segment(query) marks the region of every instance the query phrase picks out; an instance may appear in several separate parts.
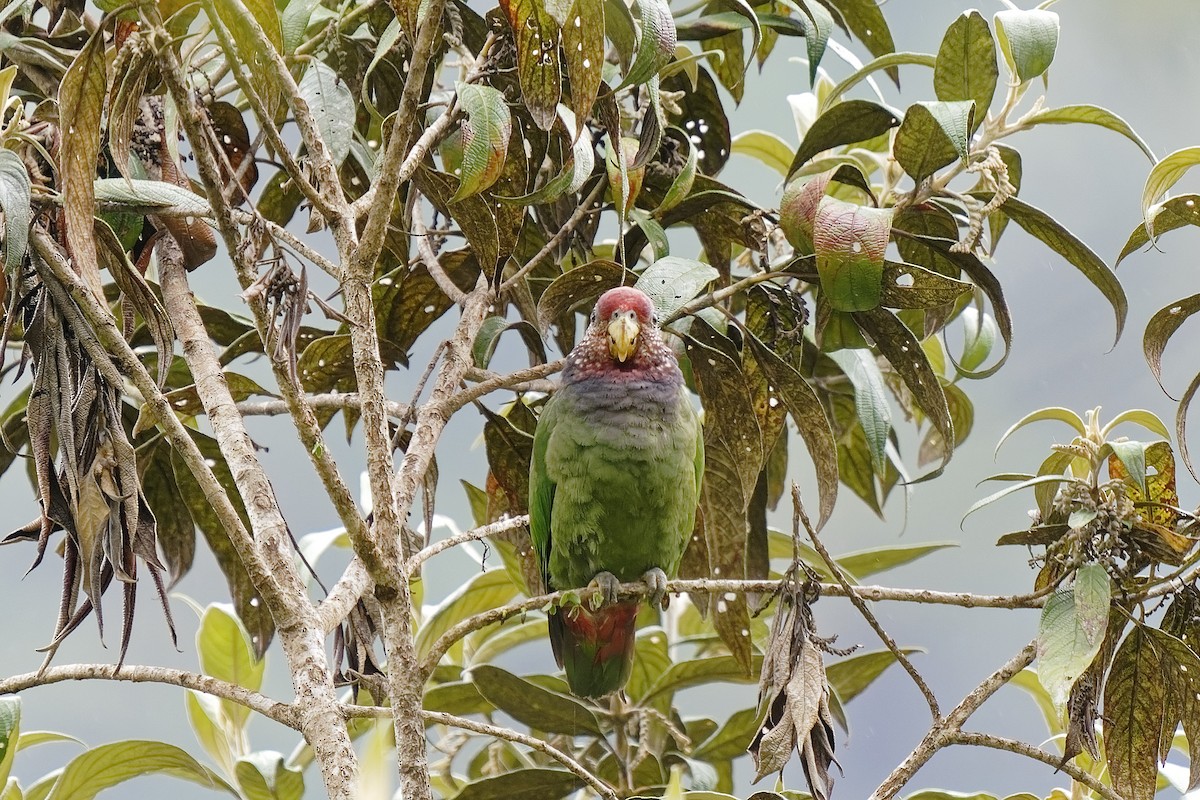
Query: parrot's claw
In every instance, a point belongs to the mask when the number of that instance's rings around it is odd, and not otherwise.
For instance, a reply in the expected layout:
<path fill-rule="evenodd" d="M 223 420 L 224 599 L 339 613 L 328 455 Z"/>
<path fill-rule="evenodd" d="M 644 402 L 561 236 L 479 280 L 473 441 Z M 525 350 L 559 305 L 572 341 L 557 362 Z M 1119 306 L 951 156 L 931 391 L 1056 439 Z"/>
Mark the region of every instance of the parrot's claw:
<path fill-rule="evenodd" d="M 593 596 L 593 610 L 597 609 L 603 605 L 615 603 L 618 597 L 621 583 L 612 573 L 606 571 L 596 574 L 588 586 L 597 590 L 597 594 Z"/>
<path fill-rule="evenodd" d="M 666 608 L 669 599 L 667 593 L 667 576 L 661 568 L 656 567 L 648 570 L 643 574 L 642 579 L 649 589 L 647 597 L 649 604 L 653 607 Z"/>

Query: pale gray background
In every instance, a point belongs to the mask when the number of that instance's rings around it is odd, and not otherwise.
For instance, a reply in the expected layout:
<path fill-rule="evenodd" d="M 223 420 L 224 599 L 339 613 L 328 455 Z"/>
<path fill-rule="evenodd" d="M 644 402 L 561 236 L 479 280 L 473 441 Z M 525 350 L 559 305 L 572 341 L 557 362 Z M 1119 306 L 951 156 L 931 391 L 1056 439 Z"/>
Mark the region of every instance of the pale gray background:
<path fill-rule="evenodd" d="M 976 406 L 975 429 L 943 477 L 915 488 L 906 525 L 899 492 L 881 522 L 846 491 L 824 536 L 834 553 L 871 546 L 957 538 L 963 546 L 881 577 L 886 584 L 1003 593 L 1023 591 L 1033 581 L 1024 549 L 994 549 L 996 535 L 1025 525 L 1029 496 L 1006 500 L 958 525 L 967 507 L 996 487 L 975 484 L 992 472 L 1033 469 L 1050 443 L 1066 433 L 1047 422 L 1018 434 L 993 463 L 994 444 L 1013 421 L 1039 406 L 1060 405 L 1082 411 L 1103 404 L 1106 417 L 1130 407 L 1150 408 L 1171 424 L 1175 405 L 1159 391 L 1141 358 L 1140 334 L 1148 315 L 1170 301 L 1197 291 L 1191 230 L 1169 234 L 1158 253 L 1135 255 L 1120 268 L 1131 303 L 1127 332 L 1112 353 L 1113 315 L 1101 295 L 1060 258 L 1011 225 L 995 264 L 1017 321 L 1013 356 L 997 377 L 965 386 Z M 1140 132 L 1159 156 L 1199 142 L 1196 82 L 1200 79 L 1200 4 L 1186 0 L 1135 3 L 1095 0 L 1056 5 L 1064 29 L 1050 78 L 1047 104 L 1097 103 L 1116 111 Z M 1139 197 L 1149 164 L 1130 142 L 1098 127 L 1047 127 L 1010 140 L 1025 156 L 1024 200 L 1051 212 L 1111 263 L 1139 218 Z M 875 610 L 899 643 L 927 649 L 915 659 L 947 709 L 1035 634 L 1037 613 L 883 605 Z M 200 753 L 185 721 L 182 691 L 157 685 L 65 684 L 26 692 L 24 729 L 60 729 L 95 744 L 127 738 L 161 739 Z M 920 738 L 928 721 L 928 710 L 907 676 L 895 668 L 850 706 L 851 737 L 838 736 L 838 756 L 847 774 L 837 782 L 836 798 L 864 798 Z M 39 570 L 23 578 L 33 550 L 19 547 L 0 550 L 0 601 L 6 606 L 0 675 L 36 670 L 53 625 L 59 590 L 59 561 L 52 555 Z M 939 754 L 907 788 L 1044 792 L 1066 781 L 1044 766 L 1005 753 L 961 748 Z M 264 457 L 296 534 L 333 527 L 337 518 L 325 502 L 286 423 L 252 420 L 251 433 L 272 448 Z M 803 41 L 783 39 L 764 76 L 752 76 L 733 129 L 766 128 L 796 142 L 785 94 L 808 90 L 807 69 L 785 57 L 803 54 Z M 466 411 L 449 426 L 439 456 L 442 472 L 439 511 L 467 524 L 469 515 L 456 479 L 483 480 L 478 417 Z M 174 603 L 182 653 L 172 651 L 152 595 L 143 590 L 129 662 L 195 668 L 194 615 L 183 603 Z M 946 26 L 968 6 L 948 0 L 892 0 L 883 7 L 900 50 L 934 53 Z M 1005 689 L 973 721 L 970 727 L 1040 741 L 1046 732 L 1031 703 L 1019 690 Z M 816 607 L 821 633 L 876 649 L 878 644 L 845 601 L 825 600 Z M 778 175 L 736 155 L 722 176 L 766 206 L 778 202 Z M 0 481 L 0 529 L 10 530 L 35 515 L 33 499 L 18 466 Z M 86 625 L 63 646 L 55 663 L 114 660 L 116 626 L 109 632 L 109 650 L 99 648 L 93 625 Z M 71 745 L 53 745 L 20 754 L 14 772 L 26 784 L 76 754 Z M 203 601 L 224 598 L 224 583 L 204 553 L 177 590 Z M 169 792 L 178 799 L 213 796 L 187 783 L 149 777 L 112 791 L 105 796 L 131 798 Z M 1167 352 L 1167 386 L 1177 393 L 1199 366 L 1186 329 Z M 451 591 L 472 566 L 467 557 L 453 554 L 427 572 L 427 602 Z M 928 70 L 904 68 L 905 94 L 886 96 L 895 107 L 932 97 Z M 258 719 L 250 727 L 255 748 L 291 751 L 294 734 Z M 199 291 L 216 301 L 233 296 L 232 280 L 215 262 L 198 273 Z M 280 653 L 271 650 L 267 691 L 282 697 L 290 695 Z M 550 669 L 548 648 L 521 650 L 518 667 L 528 672 Z M 1194 507 L 1199 493 L 1190 478 L 1180 477 L 1181 505 Z M 395 399 L 408 400 L 414 376 L 404 372 L 393 381 Z M 348 476 L 356 474 L 362 459 L 338 445 Z M 816 497 L 809 470 L 793 468 L 810 498 Z M 794 763 L 785 774 L 789 787 L 803 788 L 801 772 Z M 838 78 L 849 70 L 830 53 L 824 65 Z M 746 704 L 754 689 L 735 686 L 727 695 Z M 308 772 L 309 797 L 321 796 L 319 777 Z M 905 454 L 914 461 L 914 438 L 904 431 Z M 1004 6 L 989 2 L 981 8 L 987 18 Z M 107 607 L 114 623 L 119 612 L 115 594 Z M 12 387 L 0 386 L 0 405 L 12 397 Z M 1188 177 L 1181 188 L 1196 189 L 1200 178 Z M 330 558 L 322 572 L 333 577 L 336 559 Z"/>

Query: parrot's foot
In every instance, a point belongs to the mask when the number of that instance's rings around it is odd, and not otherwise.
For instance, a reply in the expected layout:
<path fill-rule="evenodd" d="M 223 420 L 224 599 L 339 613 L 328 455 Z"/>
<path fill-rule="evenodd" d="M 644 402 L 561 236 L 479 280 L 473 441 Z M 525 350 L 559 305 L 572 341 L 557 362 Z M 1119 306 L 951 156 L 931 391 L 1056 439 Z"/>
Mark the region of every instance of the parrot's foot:
<path fill-rule="evenodd" d="M 612 573 L 606 571 L 596 574 L 589 584 L 589 588 L 597 589 L 597 595 L 593 596 L 592 606 L 594 611 L 603 605 L 615 603 L 618 597 L 621 583 Z"/>
<path fill-rule="evenodd" d="M 656 606 L 665 609 L 669 600 L 667 593 L 667 577 L 664 571 L 660 568 L 655 567 L 648 570 L 643 574 L 642 579 L 649 589 L 647 597 L 649 603 L 652 607 Z"/>

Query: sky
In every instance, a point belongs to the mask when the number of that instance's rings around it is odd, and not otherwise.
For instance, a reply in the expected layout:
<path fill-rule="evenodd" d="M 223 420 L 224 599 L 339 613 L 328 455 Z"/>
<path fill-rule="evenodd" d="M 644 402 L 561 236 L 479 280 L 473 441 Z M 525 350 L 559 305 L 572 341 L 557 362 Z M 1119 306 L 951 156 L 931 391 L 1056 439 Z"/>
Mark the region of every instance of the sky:
<path fill-rule="evenodd" d="M 997 536 L 1027 525 L 1028 496 L 1011 498 L 961 521 L 970 505 L 996 488 L 979 482 L 995 472 L 1031 470 L 1066 430 L 1044 422 L 1020 432 L 994 457 L 995 444 L 1013 421 L 1042 406 L 1064 406 L 1080 412 L 1102 405 L 1105 419 L 1127 408 L 1147 408 L 1171 424 L 1176 405 L 1158 388 L 1141 356 L 1141 330 L 1152 312 L 1199 289 L 1192 256 L 1197 234 L 1186 229 L 1166 236 L 1156 251 L 1133 255 L 1117 271 L 1131 302 L 1127 329 L 1115 348 L 1112 312 L 1101 295 L 1067 263 L 1012 225 L 998 251 L 994 268 L 1003 283 L 1016 322 L 1012 356 L 996 377 L 964 386 L 975 405 L 975 427 L 943 476 L 913 488 L 906 515 L 901 492 L 895 494 L 882 521 L 845 491 L 823 537 L 834 553 L 891 544 L 953 540 L 961 546 L 878 577 L 888 585 L 1017 594 L 1034 580 L 1023 548 L 995 548 Z M 1200 116 L 1193 89 L 1200 77 L 1200 4 L 1184 0 L 1134 4 L 1112 0 L 1069 0 L 1053 6 L 1063 22 L 1060 43 L 1049 77 L 1046 105 L 1097 103 L 1123 116 L 1159 156 L 1197 143 Z M 1008 140 L 1024 155 L 1023 200 L 1052 213 L 1111 265 L 1140 216 L 1139 199 L 1150 164 L 1131 142 L 1100 128 L 1072 126 L 1039 128 Z M 880 605 L 875 612 L 900 645 L 924 648 L 914 661 L 947 708 L 1036 635 L 1038 613 Z M 200 752 L 183 720 L 183 692 L 159 685 L 62 684 L 25 693 L 25 729 L 59 729 L 93 744 L 124 738 L 161 739 Z M 838 756 L 845 770 L 834 797 L 864 798 L 921 738 L 929 712 L 909 678 L 894 668 L 848 707 L 852 733 L 838 738 Z M 0 604 L 9 609 L 0 656 L 0 675 L 36 670 L 54 622 L 60 579 L 54 558 L 26 577 L 30 548 L 0 549 Z M 1006 753 L 961 748 L 941 753 L 905 788 L 1043 792 L 1064 782 L 1048 768 Z M 307 468 L 283 421 L 252 420 L 251 434 L 271 448 L 263 456 L 296 533 L 333 528 L 337 520 Z M 787 95 L 808 90 L 807 68 L 786 58 L 803 55 L 803 41 L 783 39 L 762 77 L 751 75 L 733 129 L 769 129 L 797 143 Z M 470 518 L 457 479 L 483 481 L 480 419 L 467 411 L 450 423 L 439 456 L 442 473 L 438 510 L 465 525 Z M 128 661 L 195 669 L 194 616 L 184 602 L 174 602 L 181 651 L 171 649 L 161 616 L 145 592 Z M 968 6 L 946 0 L 890 0 L 883 7 L 900 50 L 934 53 L 945 28 Z M 970 727 L 1038 741 L 1046 734 L 1032 703 L 1018 690 L 1006 687 L 977 716 Z M 820 632 L 874 650 L 880 645 L 847 603 L 829 598 L 815 608 Z M 778 203 L 778 175 L 736 154 L 721 176 L 764 206 Z M 11 530 L 35 515 L 33 501 L 20 470 L 0 477 L 0 529 Z M 100 648 L 93 627 L 86 625 L 65 643 L 55 663 L 115 660 L 115 640 Z M 20 754 L 14 773 L 27 783 L 75 754 L 73 745 L 49 745 Z M 426 575 L 427 601 L 449 593 L 474 564 L 461 553 L 446 556 Z M 1184 333 L 1166 353 L 1164 383 L 1177 397 L 1197 367 Z M 204 601 L 222 599 L 225 585 L 204 555 L 176 591 Z M 121 799 L 168 791 L 179 800 L 213 795 L 168 779 L 144 779 L 105 795 Z M 906 67 L 901 95 L 884 85 L 886 101 L 899 108 L 932 96 L 928 72 Z M 235 296 L 230 277 L 215 263 L 197 273 L 197 291 L 215 302 Z M 259 719 L 250 727 L 254 746 L 288 753 L 295 741 L 290 732 Z M 277 647 L 269 656 L 267 692 L 291 696 Z M 549 670 L 551 654 L 530 648 L 519 655 L 526 672 Z M 389 380 L 396 399 L 407 400 L 416 376 L 404 372 Z M 1197 506 L 1197 485 L 1182 475 L 1178 487 L 1183 507 Z M 798 465 L 792 474 L 809 498 L 816 498 L 810 470 Z M 362 459 L 338 442 L 336 454 L 352 475 Z M 850 71 L 831 54 L 823 65 L 837 78 Z M 795 763 L 784 773 L 789 787 L 803 786 Z M 911 466 L 915 449 L 911 428 L 901 430 Z M 308 773 L 309 797 L 320 797 L 318 776 Z M 747 703 L 754 689 L 741 686 L 730 694 Z M 980 9 L 988 20 L 1003 4 L 984 3 Z M 1188 176 L 1178 188 L 1196 190 L 1200 176 Z M 0 405 L 12 390 L 0 385 Z"/>

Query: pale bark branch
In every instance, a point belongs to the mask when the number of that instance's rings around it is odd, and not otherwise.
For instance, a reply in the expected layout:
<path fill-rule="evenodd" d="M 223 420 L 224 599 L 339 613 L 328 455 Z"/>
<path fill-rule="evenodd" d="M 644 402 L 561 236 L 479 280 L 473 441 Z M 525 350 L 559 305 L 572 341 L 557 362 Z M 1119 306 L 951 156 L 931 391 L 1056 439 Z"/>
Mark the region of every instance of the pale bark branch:
<path fill-rule="evenodd" d="M 42 686 L 68 681 L 100 680 L 139 683 L 158 683 L 196 691 L 236 703 L 290 728 L 299 730 L 293 706 L 272 699 L 258 692 L 208 676 L 165 667 L 126 664 L 119 667 L 111 664 L 73 664 L 51 667 L 40 673 L 31 672 L 0 679 L 0 695 L 11 694 Z"/>
<path fill-rule="evenodd" d="M 306 396 L 306 401 L 313 410 L 331 410 L 356 409 L 361 405 L 358 393 L 321 393 Z M 246 416 L 277 416 L 292 413 L 286 400 L 246 400 L 235 403 L 239 412 Z M 399 418 L 409 414 L 409 406 L 390 401 L 387 405 L 390 416 Z"/>
<path fill-rule="evenodd" d="M 464 543 L 472 541 L 478 541 L 493 536 L 521 528 L 527 525 L 527 516 L 520 516 L 506 519 L 472 529 L 451 537 L 434 542 L 409 558 L 406 563 L 405 568 L 410 575 L 419 569 L 427 560 L 440 553 Z"/>
<path fill-rule="evenodd" d="M 443 411 L 450 414 L 484 396 L 494 391 L 505 389 L 511 389 L 515 391 L 535 391 L 550 392 L 555 390 L 556 385 L 544 378 L 562 370 L 565 363 L 564 358 L 501 375 L 476 368 L 468 368 L 465 377 L 479 382 L 461 389 L 444 403 Z"/>
<path fill-rule="evenodd" d="M 1015 753 L 1042 762 L 1063 772 L 1077 782 L 1086 786 L 1108 800 L 1124 800 L 1121 796 L 1094 776 L 1078 767 L 1072 760 L 1064 760 L 1061 754 L 1053 753 L 1018 740 L 991 734 L 959 731 L 951 739 L 952 744 L 986 747 Z"/>
<path fill-rule="evenodd" d="M 462 305 L 467 295 L 450 278 L 442 267 L 430 241 L 428 229 L 424 222 L 419 195 L 414 195 L 412 202 L 412 210 L 411 214 L 412 234 L 416 244 L 418 254 L 427 271 L 444 294 L 457 305 Z"/>
<path fill-rule="evenodd" d="M 500 295 L 510 290 L 522 280 L 558 247 L 565 239 L 586 217 L 599 211 L 593 206 L 602 196 L 608 185 L 607 179 L 601 179 L 593 189 L 580 203 L 578 207 L 563 225 L 546 243 L 542 248 L 512 275 L 503 281 L 499 290 Z"/>
<path fill-rule="evenodd" d="M 869 800 L 891 800 L 916 773 L 923 766 L 940 750 L 953 742 L 968 718 L 990 697 L 1016 674 L 1033 661 L 1036 654 L 1036 642 L 1031 642 L 973 690 L 943 719 L 936 720 L 920 742 L 909 754 L 885 779 L 871 796 Z"/>

